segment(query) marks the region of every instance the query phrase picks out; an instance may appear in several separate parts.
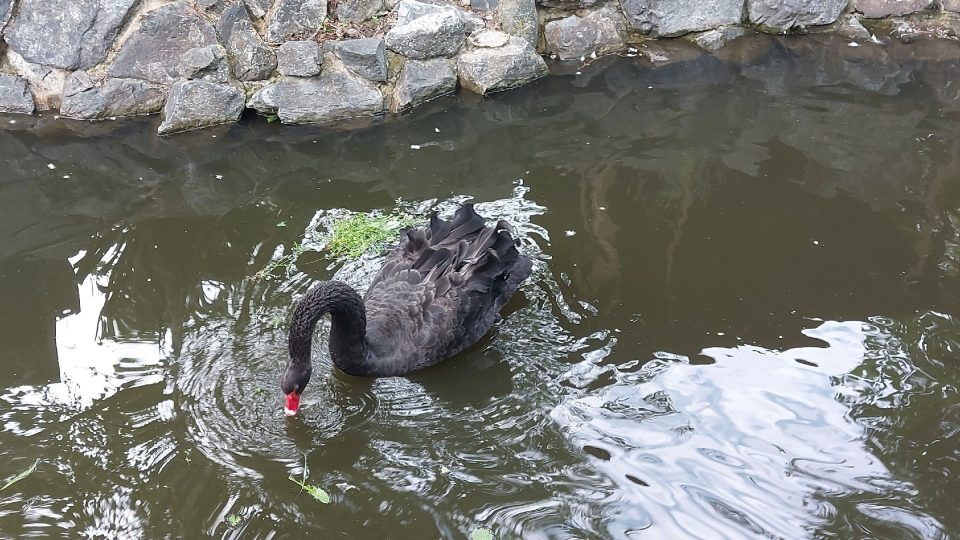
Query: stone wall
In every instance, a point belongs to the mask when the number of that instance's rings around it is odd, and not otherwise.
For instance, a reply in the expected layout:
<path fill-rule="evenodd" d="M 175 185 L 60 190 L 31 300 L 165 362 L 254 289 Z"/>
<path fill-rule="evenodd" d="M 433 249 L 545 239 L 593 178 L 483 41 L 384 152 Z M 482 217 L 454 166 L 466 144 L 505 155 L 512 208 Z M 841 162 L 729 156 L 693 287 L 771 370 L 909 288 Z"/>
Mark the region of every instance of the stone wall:
<path fill-rule="evenodd" d="M 852 39 L 876 39 L 860 22 L 885 18 L 893 35 L 907 39 L 926 34 L 953 39 L 958 0 L 457 0 L 457 5 L 441 0 L 337 0 L 167 0 L 0 0 L 0 112 L 22 113 L 59 109 L 60 116 L 92 120 L 159 113 L 163 116 L 158 131 L 163 134 L 236 121 L 246 108 L 287 123 L 328 123 L 358 117 L 397 113 L 461 87 L 482 94 L 518 86 L 549 73 L 544 57 L 583 63 L 600 54 L 625 51 L 644 54 L 633 47 L 648 40 L 683 36 L 711 52 L 749 31 L 787 33 L 824 29 L 842 32 Z"/>

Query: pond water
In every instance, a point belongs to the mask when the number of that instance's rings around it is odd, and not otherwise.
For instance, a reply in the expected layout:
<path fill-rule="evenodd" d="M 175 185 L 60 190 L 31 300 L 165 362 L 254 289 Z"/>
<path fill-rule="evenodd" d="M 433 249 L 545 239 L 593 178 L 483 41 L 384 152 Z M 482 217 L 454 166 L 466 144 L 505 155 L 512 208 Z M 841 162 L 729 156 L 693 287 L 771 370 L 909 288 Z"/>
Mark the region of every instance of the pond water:
<path fill-rule="evenodd" d="M 960 43 L 849 44 L 843 39 L 812 37 L 741 39 L 717 56 L 670 48 L 667 62 L 611 57 L 488 99 L 465 94 L 436 101 L 410 115 L 351 130 L 281 126 L 251 117 L 240 124 L 163 139 L 154 136 L 157 119 L 89 124 L 20 117 L 0 118 L 0 479 L 36 470 L 0 492 L 0 537 L 463 538 L 482 527 L 502 538 L 945 538 L 959 534 L 960 352 Z M 353 212 L 449 212 L 468 199 L 488 218 L 513 221 L 536 269 L 491 335 L 453 360 L 405 378 L 357 379 L 332 370 L 325 346 L 315 346 L 315 374 L 298 419 L 284 419 L 278 381 L 286 360 L 286 321 L 293 303 L 314 281 L 335 276 L 364 288 L 379 264 L 378 254 L 343 262 L 322 251 L 330 222 Z M 314 501 L 290 477 L 324 488 L 331 504 Z"/>

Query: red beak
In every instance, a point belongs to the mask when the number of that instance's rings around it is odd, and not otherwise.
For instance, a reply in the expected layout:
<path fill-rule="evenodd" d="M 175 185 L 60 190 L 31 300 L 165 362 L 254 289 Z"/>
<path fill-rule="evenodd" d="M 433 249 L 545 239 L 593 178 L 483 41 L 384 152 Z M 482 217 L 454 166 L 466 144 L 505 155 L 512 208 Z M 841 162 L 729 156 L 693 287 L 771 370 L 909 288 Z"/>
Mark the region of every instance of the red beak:
<path fill-rule="evenodd" d="M 286 395 L 286 402 L 284 410 L 285 415 L 291 417 L 296 415 L 299 407 L 300 396 L 294 391 L 293 391 Z"/>

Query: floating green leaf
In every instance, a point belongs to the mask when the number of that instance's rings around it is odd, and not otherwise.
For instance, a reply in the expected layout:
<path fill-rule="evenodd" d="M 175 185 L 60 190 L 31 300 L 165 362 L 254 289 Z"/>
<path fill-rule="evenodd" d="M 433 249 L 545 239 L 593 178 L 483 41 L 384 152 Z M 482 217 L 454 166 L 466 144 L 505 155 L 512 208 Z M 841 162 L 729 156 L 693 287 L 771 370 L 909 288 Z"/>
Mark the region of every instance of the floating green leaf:
<path fill-rule="evenodd" d="M 235 514 L 229 514 L 225 519 L 226 524 L 231 527 L 235 527 L 239 525 L 242 521 L 241 517 Z"/>
<path fill-rule="evenodd" d="M 483 528 L 479 528 L 472 531 L 471 536 L 471 540 L 494 540 L 493 532 L 489 529 Z"/>
<path fill-rule="evenodd" d="M 309 494 L 316 500 L 324 504 L 328 504 L 331 500 L 329 495 L 324 490 L 317 486 L 311 485 L 306 483 L 308 473 L 307 462 L 307 457 L 304 453 L 304 458 L 303 475 L 301 480 L 297 480 L 293 476 L 288 477 L 291 481 L 297 484 L 305 491 Z"/>
<path fill-rule="evenodd" d="M 0 491 L 3 491 L 14 484 L 22 480 L 34 472 L 40 461 L 41 460 L 37 459 L 35 461 L 28 469 L 12 478 L 6 481 L 4 485 L 0 487 Z"/>
<path fill-rule="evenodd" d="M 316 500 L 324 504 L 329 504 L 331 500 L 329 495 L 324 490 L 317 486 L 311 485 L 290 476 L 289 479 L 290 480 L 298 485 Z"/>

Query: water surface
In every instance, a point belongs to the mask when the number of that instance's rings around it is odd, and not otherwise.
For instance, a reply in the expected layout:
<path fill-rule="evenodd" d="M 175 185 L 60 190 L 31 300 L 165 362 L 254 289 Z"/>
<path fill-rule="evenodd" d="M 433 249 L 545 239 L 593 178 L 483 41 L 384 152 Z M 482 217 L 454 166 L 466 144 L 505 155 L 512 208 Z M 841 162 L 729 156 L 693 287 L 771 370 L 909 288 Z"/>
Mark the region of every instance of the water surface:
<path fill-rule="evenodd" d="M 353 129 L 278 126 L 253 117 L 232 126 L 161 139 L 154 135 L 156 119 L 93 124 L 4 116 L 0 133 L 0 402 L 0 478 L 15 475 L 39 460 L 36 472 L 0 493 L 0 537 L 231 537 L 460 538 L 483 526 L 504 538 L 944 538 L 960 535 L 957 511 L 960 442 L 958 277 L 960 267 L 960 45 L 952 42 L 850 45 L 830 37 L 742 39 L 715 56 L 682 48 L 668 51 L 669 62 L 610 57 L 502 95 L 444 97 L 404 117 Z M 536 268 L 493 333 L 454 360 L 405 378 L 357 379 L 332 370 L 325 347 L 315 346 L 315 374 L 298 419 L 284 420 L 278 380 L 286 360 L 285 329 L 291 305 L 315 280 L 336 277 L 364 289 L 381 261 L 375 253 L 353 262 L 333 259 L 322 249 L 330 222 L 353 212 L 452 210 L 470 200 L 484 216 L 511 220 Z M 303 476 L 327 490 L 333 502 L 320 505 L 287 478 Z"/>

